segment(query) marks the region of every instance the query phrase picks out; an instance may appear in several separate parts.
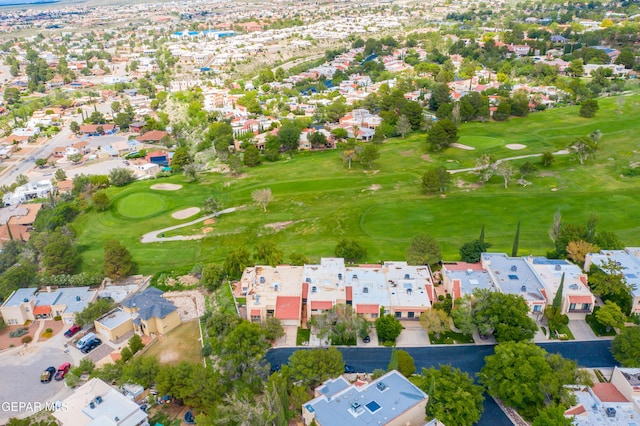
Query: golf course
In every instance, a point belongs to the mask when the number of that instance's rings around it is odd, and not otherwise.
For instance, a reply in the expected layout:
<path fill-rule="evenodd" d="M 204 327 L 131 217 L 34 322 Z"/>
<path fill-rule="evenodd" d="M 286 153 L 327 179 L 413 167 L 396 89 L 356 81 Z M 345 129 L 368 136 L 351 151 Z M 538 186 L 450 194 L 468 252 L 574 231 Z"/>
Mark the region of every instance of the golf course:
<path fill-rule="evenodd" d="M 110 239 L 120 240 L 131 252 L 139 273 L 149 274 L 200 263 L 222 262 L 230 249 L 245 245 L 251 252 L 256 241 L 267 239 L 274 241 L 285 254 L 285 261 L 292 252 L 302 253 L 312 260 L 333 255 L 336 243 L 343 238 L 357 239 L 368 249 L 367 261 L 403 260 L 410 240 L 418 233 L 430 234 L 440 242 L 444 260 L 459 260 L 458 249 L 462 244 L 478 237 L 481 227 L 485 224 L 485 240 L 491 244 L 490 250 L 510 253 L 517 224 L 521 222 L 519 255 L 544 255 L 553 248 L 547 232 L 557 210 L 562 213 L 563 222 L 584 224 L 592 213 L 599 217 L 598 230 L 615 231 L 626 246 L 640 246 L 640 177 L 624 177 L 622 173 L 640 162 L 640 95 L 599 99 L 600 109 L 594 118 L 579 118 L 577 107 L 558 108 L 503 122 L 471 123 L 459 126 L 460 141 L 467 149 L 450 147 L 440 152 L 428 152 L 425 133 L 419 132 L 400 138 L 393 138 L 380 145 L 380 158 L 367 170 L 355 160 L 350 170 L 341 158 L 341 150 L 301 153 L 252 168 L 244 167 L 239 176 L 216 173 L 201 173 L 197 182 L 189 183 L 179 174 L 166 178 L 136 182 L 121 188 L 112 187 L 107 190 L 111 203 L 105 211 L 90 210 L 77 218 L 71 226 L 77 231 L 82 270 L 92 272 L 102 270 L 103 244 Z M 476 173 L 453 173 L 451 185 L 444 194 L 426 195 L 421 184 L 422 174 L 429 168 L 444 166 L 449 170 L 472 168 L 481 155 L 490 154 L 496 159 L 561 152 L 578 137 L 587 136 L 596 129 L 602 133 L 596 158 L 588 159 L 582 166 L 572 154 L 555 154 L 551 167 L 543 167 L 538 157 L 510 160 L 516 172 L 505 190 L 503 178 L 495 175 L 486 184 L 480 184 Z M 198 239 L 143 244 L 139 239 L 145 233 L 193 221 L 208 214 L 205 210 L 184 219 L 175 219 L 172 214 L 190 208 L 202 208 L 208 196 L 221 200 L 222 209 L 236 207 L 234 212 L 170 231 L 165 236 L 203 236 Z M 251 192 L 261 188 L 270 188 L 274 197 L 265 211 L 252 200 Z M 537 171 L 526 176 L 527 186 L 518 185 L 518 167 L 526 161 L 536 165 Z M 151 189 L 159 183 L 173 184 L 174 190 Z"/>

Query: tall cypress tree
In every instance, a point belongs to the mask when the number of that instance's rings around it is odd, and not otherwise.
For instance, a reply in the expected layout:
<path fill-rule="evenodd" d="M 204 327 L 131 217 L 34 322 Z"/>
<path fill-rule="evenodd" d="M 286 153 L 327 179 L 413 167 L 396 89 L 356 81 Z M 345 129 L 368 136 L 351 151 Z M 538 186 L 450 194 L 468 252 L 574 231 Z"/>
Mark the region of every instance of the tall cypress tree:
<path fill-rule="evenodd" d="M 485 229 L 485 225 L 483 224 L 482 226 L 480 235 L 478 240 L 480 244 L 480 246 L 484 246 L 484 239 Z"/>
<path fill-rule="evenodd" d="M 511 257 L 516 257 L 517 255 L 519 242 L 520 228 L 520 220 L 517 225 L 517 228 L 513 244 L 512 250 Z"/>
<path fill-rule="evenodd" d="M 553 301 L 553 307 L 559 314 L 561 309 L 562 301 L 562 297 L 564 281 L 565 276 L 564 271 L 561 277 L 561 281 L 556 294 Z"/>

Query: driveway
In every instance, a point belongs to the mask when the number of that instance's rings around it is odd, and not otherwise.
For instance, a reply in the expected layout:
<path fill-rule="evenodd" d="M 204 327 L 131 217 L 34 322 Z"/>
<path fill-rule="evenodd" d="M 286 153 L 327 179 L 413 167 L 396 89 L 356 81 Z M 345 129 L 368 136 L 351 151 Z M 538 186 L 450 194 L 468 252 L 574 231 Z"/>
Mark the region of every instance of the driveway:
<path fill-rule="evenodd" d="M 297 331 L 298 327 L 296 326 L 283 326 L 284 332 L 284 336 L 276 340 L 273 347 L 287 347 L 296 346 L 297 335 Z"/>
<path fill-rule="evenodd" d="M 421 325 L 419 321 L 412 322 L 408 321 L 402 321 L 403 329 L 400 335 L 396 340 L 396 346 L 399 347 L 425 346 L 430 344 L 430 342 L 428 334 Z"/>
<path fill-rule="evenodd" d="M 36 402 L 41 404 L 52 403 L 65 398 L 73 392 L 65 386 L 63 381 L 57 381 L 53 380 L 49 383 L 40 383 L 40 376 L 44 369 L 50 366 L 57 367 L 66 362 L 73 362 L 72 357 L 61 349 L 36 345 L 29 345 L 26 349 L 22 346 L 6 351 L 0 355 L 0 363 L 3 367 L 2 382 L 0 389 L 0 401 L 4 403 L 16 403 L 2 408 L 0 412 L 0 423 L 4 423 L 9 418 L 21 415 L 30 415 L 42 408 L 35 405 Z M 20 403 L 25 404 L 21 408 Z"/>
<path fill-rule="evenodd" d="M 590 327 L 585 320 L 570 320 L 568 326 L 573 334 L 575 339 L 579 341 L 582 340 L 590 340 L 599 339 L 595 335 Z"/>

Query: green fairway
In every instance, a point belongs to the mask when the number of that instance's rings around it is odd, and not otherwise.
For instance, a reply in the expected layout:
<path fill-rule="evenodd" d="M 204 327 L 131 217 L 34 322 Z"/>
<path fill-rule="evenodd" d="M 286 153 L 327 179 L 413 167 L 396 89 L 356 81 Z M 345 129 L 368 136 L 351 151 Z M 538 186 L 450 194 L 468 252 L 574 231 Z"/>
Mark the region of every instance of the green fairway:
<path fill-rule="evenodd" d="M 118 201 L 117 206 L 118 212 L 123 216 L 130 218 L 146 218 L 164 210 L 166 206 L 164 198 L 159 195 L 151 193 L 134 193 L 123 198 Z"/>
<path fill-rule="evenodd" d="M 626 245 L 638 245 L 640 241 L 640 178 L 624 178 L 620 172 L 640 159 L 640 95 L 627 96 L 621 113 L 615 98 L 600 99 L 600 112 L 592 119 L 579 118 L 577 106 L 552 110 L 504 122 L 462 124 L 460 142 L 475 148 L 468 150 L 453 147 L 438 153 L 426 151 L 425 134 L 413 134 L 404 139 L 390 139 L 380 149 L 381 155 L 373 170 L 365 170 L 355 162 L 350 170 L 341 162 L 339 150 L 313 153 L 301 153 L 290 159 L 243 169 L 241 178 L 214 173 L 201 175 L 198 183 L 187 183 L 182 176 L 134 183 L 123 188 L 108 188 L 112 208 L 104 212 L 91 212 L 80 216 L 73 225 L 78 235 L 83 270 L 98 271 L 102 264 L 102 246 L 109 238 L 117 238 L 130 249 L 141 273 L 154 273 L 197 263 L 221 262 L 230 248 L 245 245 L 250 251 L 259 239 L 272 239 L 285 254 L 285 262 L 293 251 L 299 252 L 314 260 L 333 254 L 336 243 L 343 238 L 356 238 L 368 248 L 367 261 L 402 260 L 411 238 L 418 233 L 431 234 L 440 241 L 444 259 L 457 260 L 460 245 L 477 237 L 484 223 L 491 250 L 510 253 L 517 223 L 521 220 L 520 255 L 534 254 L 543 255 L 553 247 L 547 232 L 556 211 L 561 210 L 564 222 L 584 224 L 593 212 L 600 218 L 598 229 L 616 232 Z M 516 184 L 517 176 L 505 190 L 502 178 L 494 176 L 484 185 L 478 184 L 478 177 L 471 173 L 454 174 L 451 187 L 446 194 L 424 195 L 420 183 L 423 172 L 430 167 L 443 166 L 450 170 L 472 167 L 482 154 L 491 154 L 497 159 L 564 150 L 576 137 L 585 136 L 598 128 L 603 134 L 597 159 L 589 159 L 583 166 L 570 155 L 557 155 L 551 168 L 542 168 L 537 157 L 511 161 L 515 169 L 527 160 L 537 165 L 538 171 L 525 178 L 532 183 L 526 187 Z M 141 234 L 185 222 L 171 218 L 171 213 L 190 207 L 202 207 L 205 199 L 211 196 L 219 197 L 224 208 L 239 207 L 237 211 L 221 216 L 213 223 L 200 223 L 166 233 L 166 237 L 178 235 L 207 235 L 197 240 L 141 244 Z M 271 188 L 274 197 L 265 212 L 251 200 L 251 192 L 259 188 Z M 150 191 L 150 186 L 157 182 L 182 184 L 182 190 L 160 194 Z M 506 144 L 524 144 L 526 148 L 519 150 L 507 149 Z"/>

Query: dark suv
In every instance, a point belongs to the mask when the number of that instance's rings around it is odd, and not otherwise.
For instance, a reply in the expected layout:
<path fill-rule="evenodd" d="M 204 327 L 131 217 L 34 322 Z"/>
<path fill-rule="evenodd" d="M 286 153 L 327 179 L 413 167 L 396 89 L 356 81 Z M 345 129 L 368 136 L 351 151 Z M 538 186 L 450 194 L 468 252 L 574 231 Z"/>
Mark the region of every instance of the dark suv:
<path fill-rule="evenodd" d="M 81 352 L 86 354 L 88 353 L 100 345 L 101 345 L 102 341 L 98 338 L 94 338 L 94 339 L 81 348 Z"/>
<path fill-rule="evenodd" d="M 50 383 L 56 371 L 55 367 L 51 366 L 49 367 L 48 367 L 42 372 L 41 377 L 41 383 Z"/>

